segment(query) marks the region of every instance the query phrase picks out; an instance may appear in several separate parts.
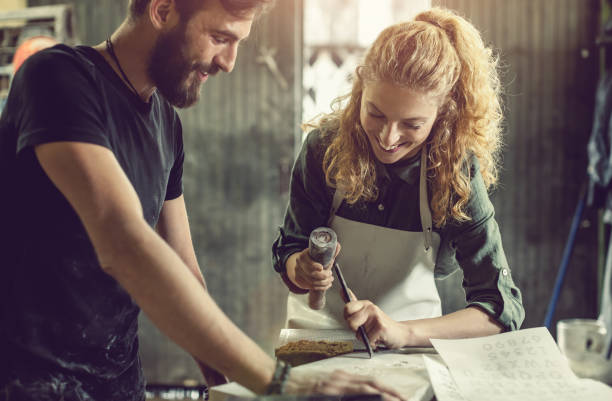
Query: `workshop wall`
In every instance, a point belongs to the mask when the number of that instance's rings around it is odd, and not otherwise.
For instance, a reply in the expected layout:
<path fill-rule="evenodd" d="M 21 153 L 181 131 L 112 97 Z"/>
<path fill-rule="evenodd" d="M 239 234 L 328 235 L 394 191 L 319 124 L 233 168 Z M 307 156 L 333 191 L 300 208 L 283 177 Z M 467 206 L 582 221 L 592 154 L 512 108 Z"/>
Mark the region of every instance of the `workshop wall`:
<path fill-rule="evenodd" d="M 17 9 L 24 7 L 26 7 L 26 0 L 4 0 L 0 6 L 0 11 L 5 11 Z"/>
<path fill-rule="evenodd" d="M 513 274 L 523 293 L 527 316 L 524 327 L 541 326 L 543 322 L 581 187 L 585 182 L 587 161 L 586 148 L 592 123 L 596 81 L 598 76 L 598 54 L 595 42 L 598 26 L 599 0 L 433 0 L 433 4 L 455 9 L 483 32 L 483 39 L 494 48 L 499 56 L 505 93 L 504 97 L 506 122 L 501 180 L 492 197 L 505 248 Z M 570 317 L 597 317 L 597 225 L 596 212 L 588 211 L 578 232 L 576 244 L 554 320 Z"/>
<path fill-rule="evenodd" d="M 298 133 L 301 99 L 301 35 L 298 0 L 283 0 L 255 26 L 249 39 L 241 46 L 236 66 L 231 74 L 220 73 L 204 84 L 200 102 L 191 109 L 180 111 L 183 126 L 186 156 L 184 175 L 184 189 L 195 248 L 211 294 L 225 313 L 270 354 L 285 317 L 286 289 L 272 268 L 271 247 L 286 208 L 289 174 L 294 154 L 294 137 Z M 146 375 L 150 382 L 181 382 L 187 379 L 201 380 L 200 372 L 190 357 L 172 343 L 143 317 L 141 321 L 141 353 Z M 89 45 L 100 43 L 113 32 L 125 16 L 128 0 L 104 0 L 104 6 L 97 0 L 71 1 L 75 5 L 77 29 L 82 43 Z M 29 0 L 30 6 L 66 3 L 60 0 Z M 275 64 L 279 72 L 273 71 Z"/>

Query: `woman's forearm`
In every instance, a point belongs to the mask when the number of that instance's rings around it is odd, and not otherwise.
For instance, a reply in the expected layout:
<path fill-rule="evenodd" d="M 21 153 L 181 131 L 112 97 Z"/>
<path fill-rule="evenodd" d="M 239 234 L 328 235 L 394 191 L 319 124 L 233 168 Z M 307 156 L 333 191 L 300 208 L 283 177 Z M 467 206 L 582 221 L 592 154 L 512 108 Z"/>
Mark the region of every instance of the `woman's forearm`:
<path fill-rule="evenodd" d="M 296 287 L 304 289 L 296 283 L 296 271 L 298 252 L 291 254 L 287 259 L 285 266 L 286 268 L 287 276 L 292 283 L 296 286 Z"/>
<path fill-rule="evenodd" d="M 503 331 L 503 327 L 487 313 L 477 307 L 469 307 L 440 317 L 401 322 L 405 329 L 405 346 L 432 346 L 430 339 L 453 339 L 477 337 L 499 334 Z"/>

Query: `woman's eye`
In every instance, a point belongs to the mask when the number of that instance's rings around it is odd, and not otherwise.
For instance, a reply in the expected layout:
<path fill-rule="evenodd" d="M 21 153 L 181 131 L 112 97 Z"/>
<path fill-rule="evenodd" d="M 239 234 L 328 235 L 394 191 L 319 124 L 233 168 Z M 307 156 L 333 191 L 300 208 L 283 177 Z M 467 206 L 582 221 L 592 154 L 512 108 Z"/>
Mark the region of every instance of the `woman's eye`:
<path fill-rule="evenodd" d="M 406 129 L 414 130 L 418 130 L 423 126 L 421 125 L 407 124 L 403 124 Z"/>
<path fill-rule="evenodd" d="M 384 116 L 380 114 L 377 114 L 372 112 L 368 112 L 369 116 L 371 116 L 373 118 L 379 119 L 384 118 Z"/>

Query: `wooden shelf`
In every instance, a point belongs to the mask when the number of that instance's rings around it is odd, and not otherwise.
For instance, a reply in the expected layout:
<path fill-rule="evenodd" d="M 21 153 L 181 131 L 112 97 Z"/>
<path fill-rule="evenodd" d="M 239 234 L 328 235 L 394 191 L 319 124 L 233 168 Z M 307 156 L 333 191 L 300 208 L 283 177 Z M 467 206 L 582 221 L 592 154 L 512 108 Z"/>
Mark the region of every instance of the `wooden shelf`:
<path fill-rule="evenodd" d="M 32 7 L 0 12 L 0 100 L 6 96 L 13 72 L 12 59 L 20 41 L 38 33 L 54 37 L 58 42 L 72 45 L 77 42 L 75 27 L 75 15 L 72 4 L 59 4 L 50 6 Z"/>

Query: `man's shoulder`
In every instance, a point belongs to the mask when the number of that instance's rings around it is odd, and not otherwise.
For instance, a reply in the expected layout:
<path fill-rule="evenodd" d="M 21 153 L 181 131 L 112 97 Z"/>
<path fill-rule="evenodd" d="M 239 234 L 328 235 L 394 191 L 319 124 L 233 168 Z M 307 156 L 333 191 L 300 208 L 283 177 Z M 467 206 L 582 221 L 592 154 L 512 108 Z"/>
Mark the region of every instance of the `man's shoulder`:
<path fill-rule="evenodd" d="M 15 76 L 15 81 L 26 81 L 34 79 L 36 81 L 57 79 L 58 76 L 63 76 L 76 78 L 75 74 L 84 75 L 90 78 L 94 75 L 95 61 L 92 57 L 91 53 L 96 51 L 92 49 L 83 47 L 72 47 L 61 44 L 55 46 L 42 50 L 34 54 L 27 59 L 20 68 Z M 65 83 L 66 79 L 61 81 Z M 70 78 L 66 81 L 70 82 Z M 90 49 L 91 51 L 83 50 Z"/>
<path fill-rule="evenodd" d="M 63 44 L 59 44 L 52 47 L 47 48 L 35 53 L 24 62 L 23 67 L 27 69 L 28 68 L 46 66 L 46 65 L 74 63 L 75 65 L 82 64 L 86 64 L 93 65 L 92 52 L 96 52 L 91 48 L 83 46 L 73 47 Z"/>

